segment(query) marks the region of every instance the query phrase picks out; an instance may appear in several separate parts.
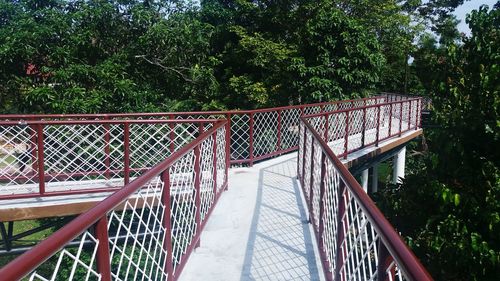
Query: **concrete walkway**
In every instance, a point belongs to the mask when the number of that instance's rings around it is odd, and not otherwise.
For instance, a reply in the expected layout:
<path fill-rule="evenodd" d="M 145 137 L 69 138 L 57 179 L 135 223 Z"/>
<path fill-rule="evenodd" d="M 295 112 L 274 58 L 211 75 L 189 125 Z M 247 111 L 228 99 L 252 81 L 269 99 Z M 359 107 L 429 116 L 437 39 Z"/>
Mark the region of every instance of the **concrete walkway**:
<path fill-rule="evenodd" d="M 323 280 L 321 266 L 316 254 L 316 245 L 312 231 L 307 221 L 307 215 L 300 188 L 296 182 L 296 152 L 259 163 L 250 168 L 234 168 L 230 170 L 229 189 L 221 198 L 206 226 L 201 238 L 201 245 L 191 256 L 179 280 L 183 281 L 200 280 L 207 281 L 242 280 Z"/>

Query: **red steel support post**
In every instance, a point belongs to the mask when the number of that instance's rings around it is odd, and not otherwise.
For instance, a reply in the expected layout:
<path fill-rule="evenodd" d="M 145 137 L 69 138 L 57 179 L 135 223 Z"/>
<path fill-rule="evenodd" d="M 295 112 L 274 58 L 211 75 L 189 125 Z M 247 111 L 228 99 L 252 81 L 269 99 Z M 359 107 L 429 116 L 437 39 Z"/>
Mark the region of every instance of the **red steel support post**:
<path fill-rule="evenodd" d="M 315 172 L 314 162 L 315 154 L 314 137 L 315 136 L 311 135 L 311 153 L 310 172 L 309 193 L 308 203 L 309 217 L 309 223 L 313 224 L 314 226 L 313 210 L 313 206 L 312 201 L 314 197 L 313 195 L 314 185 L 314 170 Z"/>
<path fill-rule="evenodd" d="M 321 159 L 321 173 L 320 188 L 319 201 L 320 199 L 319 208 L 319 222 L 317 239 L 318 239 L 319 252 L 321 259 L 325 276 L 327 281 L 333 280 L 332 274 L 329 270 L 330 266 L 329 265 L 328 257 L 323 243 L 324 227 L 325 200 L 326 182 L 327 172 L 326 159 L 326 155 L 322 150 Z"/>
<path fill-rule="evenodd" d="M 127 121 L 124 124 L 124 184 L 127 185 L 130 181 L 130 125 Z"/>
<path fill-rule="evenodd" d="M 346 111 L 346 120 L 345 133 L 344 150 L 344 159 L 347 159 L 348 153 L 348 146 L 349 128 L 349 111 Z"/>
<path fill-rule="evenodd" d="M 362 133 L 361 144 L 361 148 L 364 147 L 365 142 L 366 124 L 366 108 L 363 108 L 362 121 Z"/>
<path fill-rule="evenodd" d="M 169 125 L 170 129 L 169 135 L 170 141 L 170 153 L 172 154 L 175 150 L 175 124 L 172 123 Z M 170 120 L 174 120 L 175 118 L 176 117 L 172 114 L 170 114 L 169 117 Z"/>
<path fill-rule="evenodd" d="M 249 114 L 250 119 L 249 122 L 249 152 L 250 166 L 253 166 L 254 152 L 253 146 L 254 138 L 253 134 L 254 130 L 254 114 L 252 113 Z"/>
<path fill-rule="evenodd" d="M 378 146 L 379 140 L 380 123 L 380 116 L 381 106 L 379 105 L 377 106 L 376 121 L 376 141 L 375 145 Z"/>
<path fill-rule="evenodd" d="M 325 115 L 324 132 L 324 139 L 327 144 L 329 141 L 328 136 L 329 138 L 328 130 L 329 132 L 329 120 L 330 114 L 325 114 L 324 117 Z"/>
<path fill-rule="evenodd" d="M 389 115 L 389 124 L 388 133 L 388 137 L 390 137 L 392 132 L 392 115 L 393 107 L 391 102 L 390 106 Z"/>
<path fill-rule="evenodd" d="M 217 194 L 217 131 L 215 131 L 213 135 L 213 152 L 212 150 L 213 156 L 213 188 L 214 198 L 216 198 Z"/>
<path fill-rule="evenodd" d="M 106 123 L 104 126 L 105 133 L 104 138 L 105 144 L 104 148 L 105 158 L 105 175 L 106 179 L 110 179 L 111 175 L 110 174 L 110 168 L 111 170 L 110 163 L 110 125 Z M 104 120 L 108 120 L 110 118 L 107 116 L 105 116 Z"/>
<path fill-rule="evenodd" d="M 400 107 L 400 113 L 399 120 L 400 118 L 399 130 L 399 134 L 397 135 L 401 136 L 403 120 L 402 121 L 403 115 L 403 101 L 402 101 L 399 103 Z"/>
<path fill-rule="evenodd" d="M 98 220 L 94 226 L 94 231 L 96 237 L 99 242 L 97 249 L 96 257 L 97 261 L 97 271 L 102 275 L 100 280 L 105 281 L 112 281 L 111 274 L 111 266 L 109 242 L 108 231 L 107 227 L 108 221 L 107 216 L 105 215 Z"/>
<path fill-rule="evenodd" d="M 343 243 L 345 236 L 347 232 L 347 223 L 344 218 L 346 211 L 346 203 L 348 195 L 345 183 L 341 180 L 339 184 L 338 196 L 337 201 L 338 199 L 337 227 L 336 246 L 337 251 L 336 252 L 336 263 L 334 276 L 335 276 L 334 280 L 344 280 L 340 278 L 341 273 L 340 269 L 344 264 L 344 250 L 347 251 L 347 249 L 343 249 L 345 243 Z M 344 199 L 344 192 L 346 197 Z"/>
<path fill-rule="evenodd" d="M 225 135 L 225 139 L 226 159 L 225 178 L 225 183 L 222 184 L 224 184 L 228 182 L 228 173 L 230 165 L 231 155 L 231 114 L 227 114 L 227 122 L 225 130 L 226 130 Z M 227 183 L 226 188 L 227 191 L 229 185 Z"/>
<path fill-rule="evenodd" d="M 409 103 L 408 118 L 408 126 L 407 130 L 409 131 L 411 128 L 411 118 L 412 108 L 411 106 L 412 102 L 410 99 Z"/>
<path fill-rule="evenodd" d="M 280 108 L 278 111 L 278 117 L 277 134 L 277 151 L 280 151 L 281 149 L 281 133 L 282 123 L 281 125 L 282 119 L 282 111 Z"/>
<path fill-rule="evenodd" d="M 170 168 L 167 168 L 161 175 L 163 183 L 163 187 L 162 202 L 165 207 L 164 211 L 163 220 L 162 224 L 165 230 L 165 233 L 163 247 L 167 254 L 165 258 L 165 271 L 168 275 L 167 280 L 172 281 L 174 272 L 173 269 L 173 262 L 172 239 L 171 214 L 170 189 Z"/>
<path fill-rule="evenodd" d="M 324 231 L 324 222 L 323 218 L 324 214 L 324 201 L 326 185 L 326 165 L 325 161 L 326 159 L 325 153 L 321 152 L 321 168 L 320 192 L 319 199 L 320 197 L 319 212 L 319 227 L 318 236 L 320 252 L 322 253 L 324 252 L 323 243 L 321 243 Z"/>
<path fill-rule="evenodd" d="M 198 144 L 194 149 L 195 162 L 194 163 L 194 176 L 195 176 L 194 180 L 195 196 L 194 200 L 196 209 L 195 213 L 196 233 L 199 233 L 201 229 L 201 173 L 200 165 L 201 161 L 201 157 L 200 148 L 201 144 Z M 195 247 L 197 247 L 196 248 L 200 246 L 200 242 L 198 241 Z"/>
<path fill-rule="evenodd" d="M 303 147 L 302 164 L 301 183 L 302 187 L 304 187 L 305 179 L 304 181 L 305 173 L 305 166 L 307 146 L 306 147 L 307 141 L 306 142 L 307 136 L 307 128 L 304 124 L 303 129 L 304 127 L 303 140 Z"/>
<path fill-rule="evenodd" d="M 37 128 L 37 143 L 38 163 L 37 161 L 38 166 L 38 170 L 39 190 L 39 194 L 41 195 L 45 194 L 45 180 L 44 159 L 44 142 L 43 125 L 38 123 Z"/>
<path fill-rule="evenodd" d="M 381 239 L 379 239 L 378 244 L 378 255 L 377 260 L 378 258 L 377 275 L 377 281 L 384 281 L 395 280 L 394 278 L 390 278 L 387 272 L 388 267 L 390 266 L 393 260 L 392 256 L 391 256 L 386 247 L 383 243 Z"/>
<path fill-rule="evenodd" d="M 422 98 L 420 98 L 419 101 L 419 105 L 420 113 L 418 117 L 419 118 L 418 125 L 417 127 L 421 127 L 422 125 L 422 117 L 423 107 Z"/>

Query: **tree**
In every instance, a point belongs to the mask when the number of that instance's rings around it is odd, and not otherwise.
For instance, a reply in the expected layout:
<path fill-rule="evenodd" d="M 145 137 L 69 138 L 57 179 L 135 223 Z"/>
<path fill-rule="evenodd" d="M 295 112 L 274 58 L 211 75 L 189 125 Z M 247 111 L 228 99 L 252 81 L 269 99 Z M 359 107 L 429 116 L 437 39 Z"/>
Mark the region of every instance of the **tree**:
<path fill-rule="evenodd" d="M 500 11 L 496 8 L 490 11 L 484 6 L 473 12 L 466 18 L 472 32 L 471 38 L 463 38 L 463 45 L 450 44 L 445 54 L 437 60 L 436 73 L 443 73 L 430 83 L 433 90 L 432 97 L 436 123 L 440 125 L 440 129 L 426 130 L 429 151 L 421 156 L 422 170 L 408 176 L 402 185 L 387 189 L 379 196 L 380 204 L 403 235 L 407 237 L 408 242 L 437 280 L 496 280 L 500 274 L 500 187 L 499 151 L 500 127 L 499 117 L 500 105 L 499 81 L 500 35 Z"/>

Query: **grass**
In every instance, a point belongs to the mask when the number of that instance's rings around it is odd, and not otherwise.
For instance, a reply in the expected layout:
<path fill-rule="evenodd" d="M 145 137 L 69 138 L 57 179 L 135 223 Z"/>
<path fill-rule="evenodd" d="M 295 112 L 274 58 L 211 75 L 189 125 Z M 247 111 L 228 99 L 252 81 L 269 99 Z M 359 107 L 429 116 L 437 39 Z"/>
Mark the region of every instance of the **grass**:
<path fill-rule="evenodd" d="M 44 230 L 30 235 L 18 240 L 14 241 L 12 244 L 13 247 L 26 246 L 34 244 L 44 239 L 55 231 L 51 228 L 49 228 Z M 37 227 L 43 224 L 45 222 L 42 220 L 27 220 L 23 221 L 18 221 L 14 222 L 14 228 L 13 235 L 19 234 Z M 10 255 L 8 256 L 0 256 L 0 268 L 6 264 L 18 256 L 16 255 Z M 7 227 L 7 223 L 3 223 Z"/>

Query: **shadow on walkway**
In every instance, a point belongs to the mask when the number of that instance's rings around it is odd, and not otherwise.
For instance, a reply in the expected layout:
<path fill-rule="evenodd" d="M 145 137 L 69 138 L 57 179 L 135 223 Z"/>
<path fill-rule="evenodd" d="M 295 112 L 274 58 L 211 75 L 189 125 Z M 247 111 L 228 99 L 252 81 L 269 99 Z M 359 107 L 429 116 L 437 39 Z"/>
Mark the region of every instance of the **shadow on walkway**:
<path fill-rule="evenodd" d="M 259 175 L 259 182 L 257 198 L 250 234 L 246 250 L 244 265 L 240 281 L 257 280 L 320 280 L 314 250 L 314 246 L 308 224 L 306 210 L 302 203 L 300 189 L 296 182 L 296 159 L 292 159 L 261 169 Z"/>

